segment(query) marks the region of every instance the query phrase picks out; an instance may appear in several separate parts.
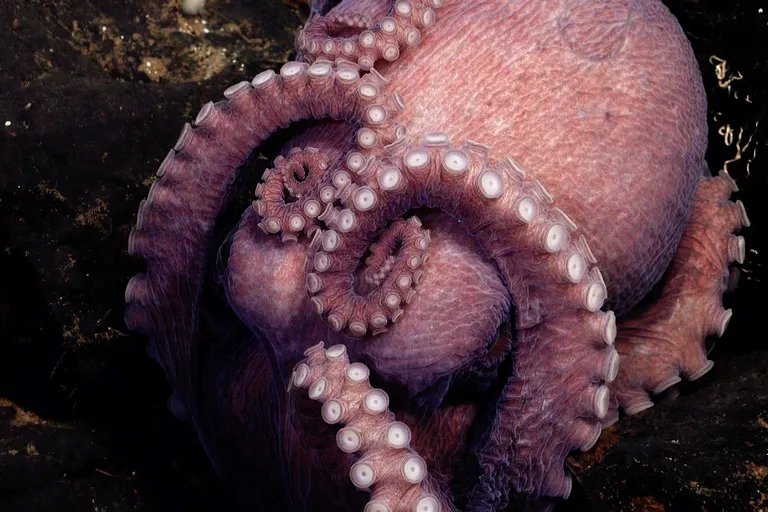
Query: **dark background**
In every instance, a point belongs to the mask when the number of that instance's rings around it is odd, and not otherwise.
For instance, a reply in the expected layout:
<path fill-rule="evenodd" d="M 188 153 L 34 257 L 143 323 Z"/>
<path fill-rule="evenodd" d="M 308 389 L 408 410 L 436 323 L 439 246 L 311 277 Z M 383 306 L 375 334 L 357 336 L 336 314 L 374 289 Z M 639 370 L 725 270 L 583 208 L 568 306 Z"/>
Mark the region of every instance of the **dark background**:
<path fill-rule="evenodd" d="M 145 355 L 145 340 L 124 328 L 122 307 L 125 283 L 142 265 L 126 254 L 127 237 L 160 162 L 177 138 L 183 123 L 230 85 L 292 58 L 294 36 L 307 17 L 306 7 L 290 0 L 210 0 L 203 17 L 183 18 L 174 0 L 0 0 L 0 511 L 224 510 L 233 508 L 188 425 L 169 416 L 165 405 L 170 390 L 158 366 Z M 768 348 L 765 343 L 768 174 L 767 169 L 768 13 L 752 2 L 675 0 L 666 2 L 680 21 L 696 52 L 709 98 L 710 145 L 707 159 L 713 172 L 726 167 L 739 185 L 753 227 L 742 231 L 749 247 L 738 290 L 725 300 L 735 313 L 729 329 L 710 356 L 717 364 L 706 377 L 667 392 L 656 407 L 607 430 L 593 451 L 568 459 L 576 478 L 572 499 L 561 510 L 768 510 Z"/>

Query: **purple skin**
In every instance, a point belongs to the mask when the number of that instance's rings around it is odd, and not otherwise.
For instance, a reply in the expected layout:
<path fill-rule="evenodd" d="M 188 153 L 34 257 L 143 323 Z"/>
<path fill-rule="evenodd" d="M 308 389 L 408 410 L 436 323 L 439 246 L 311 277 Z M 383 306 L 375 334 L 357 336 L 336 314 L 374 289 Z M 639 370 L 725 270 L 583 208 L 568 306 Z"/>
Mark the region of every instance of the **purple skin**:
<path fill-rule="evenodd" d="M 706 102 L 696 62 L 678 24 L 660 1 L 499 1 L 313 1 L 313 16 L 298 40 L 300 60 L 227 89 L 224 102 L 207 104 L 164 161 L 130 238 L 129 250 L 147 260 L 148 271 L 133 278 L 126 289 L 127 325 L 150 336 L 150 354 L 163 366 L 174 389 L 171 411 L 192 421 L 217 471 L 248 499 L 266 509 L 359 510 L 373 511 L 502 510 L 514 492 L 535 498 L 568 497 L 572 484 L 563 462 L 570 450 L 591 448 L 604 425 L 616 420 L 620 406 L 630 415 L 652 406 L 649 395 L 710 370 L 703 338 L 724 332 L 731 315 L 720 298 L 737 281 L 728 264 L 744 259 L 744 239 L 732 234 L 748 222 L 742 203 L 728 200 L 735 185 L 726 174 L 710 178 L 706 163 Z M 212 262 L 215 219 L 224 206 L 238 166 L 274 132 L 288 126 L 294 134 L 257 190 L 258 197 Z M 201 297 L 207 269 L 216 272 L 227 304 L 201 323 Z M 301 131 L 294 123 L 311 117 L 323 121 Z M 367 375 L 388 392 L 369 387 Z"/>

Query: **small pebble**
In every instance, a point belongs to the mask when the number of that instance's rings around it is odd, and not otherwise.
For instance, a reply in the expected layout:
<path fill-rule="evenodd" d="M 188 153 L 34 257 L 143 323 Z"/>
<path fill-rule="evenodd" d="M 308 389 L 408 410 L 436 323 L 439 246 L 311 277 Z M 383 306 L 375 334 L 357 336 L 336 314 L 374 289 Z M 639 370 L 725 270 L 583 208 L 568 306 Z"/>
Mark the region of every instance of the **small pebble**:
<path fill-rule="evenodd" d="M 199 14 L 202 10 L 205 4 L 205 0 L 183 0 L 181 6 L 181 10 L 183 14 L 188 15 L 194 15 Z"/>

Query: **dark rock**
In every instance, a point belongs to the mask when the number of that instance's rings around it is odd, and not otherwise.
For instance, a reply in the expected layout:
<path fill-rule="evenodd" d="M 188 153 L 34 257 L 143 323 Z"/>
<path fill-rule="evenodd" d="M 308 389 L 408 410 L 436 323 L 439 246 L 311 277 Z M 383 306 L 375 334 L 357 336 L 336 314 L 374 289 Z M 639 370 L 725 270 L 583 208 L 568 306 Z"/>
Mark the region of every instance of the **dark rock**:
<path fill-rule="evenodd" d="M 721 359 L 704 381 L 665 396 L 657 406 L 635 417 L 626 419 L 606 430 L 594 450 L 572 459 L 570 464 L 594 510 L 706 510 L 729 511 L 764 510 L 768 505 L 768 393 L 768 351 L 762 351 Z"/>

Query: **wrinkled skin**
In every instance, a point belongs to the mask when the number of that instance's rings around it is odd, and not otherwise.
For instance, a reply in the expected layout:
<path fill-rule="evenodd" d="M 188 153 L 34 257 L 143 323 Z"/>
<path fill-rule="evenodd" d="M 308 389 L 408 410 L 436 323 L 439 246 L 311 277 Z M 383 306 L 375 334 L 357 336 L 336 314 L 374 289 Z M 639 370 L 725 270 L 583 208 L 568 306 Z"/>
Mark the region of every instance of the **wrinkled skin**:
<path fill-rule="evenodd" d="M 191 420 L 218 471 L 261 510 L 360 510 L 373 498 L 370 510 L 435 510 L 501 510 L 515 491 L 534 498 L 567 497 L 571 484 L 562 462 L 569 451 L 593 446 L 601 426 L 616 420 L 619 405 L 632 414 L 652 405 L 648 397 L 687 377 L 695 380 L 710 369 L 703 338 L 723 332 L 731 316 L 719 299 L 729 284 L 729 263 L 743 260 L 744 240 L 731 234 L 748 221 L 742 205 L 727 200 L 734 187 L 728 176 L 706 177 L 706 103 L 699 72 L 686 39 L 671 14 L 658 1 L 435 2 L 436 22 L 421 23 L 419 46 L 402 44 L 396 54 L 382 37 L 388 14 L 401 22 L 393 4 L 384 0 L 312 1 L 313 16 L 298 44 L 302 60 L 321 63 L 299 73 L 346 68 L 321 62 L 341 57 L 360 64 L 362 81 L 385 91 L 386 122 L 374 125 L 355 105 L 362 100 L 290 78 L 259 75 L 251 86 L 227 92 L 229 102 L 201 111 L 196 127 L 168 157 L 132 236 L 131 251 L 144 256 L 150 269 L 128 284 L 126 321 L 151 336 L 151 354 L 163 365 L 175 390 L 170 408 Z M 211 257 L 213 224 L 236 166 L 280 125 L 293 133 L 254 204 L 223 244 L 215 262 Z M 338 171 L 372 190 L 379 203 L 370 213 L 352 198 L 327 201 L 338 215 L 343 207 L 356 211 L 358 224 L 345 233 L 338 218 L 320 216 L 317 233 L 305 227 L 291 232 L 282 210 L 322 196 L 322 186 L 335 186 L 339 198 L 346 189 L 333 178 Z M 344 379 L 350 361 L 366 362 L 373 382 L 389 393 L 389 412 L 362 411 L 329 422 L 329 404 L 357 410 L 367 391 Z M 342 424 L 366 435 L 382 431 L 396 418 L 413 432 L 409 450 L 387 447 L 379 437 L 350 456 L 335 445 Z M 458 186 L 438 165 L 451 146 L 477 165 L 466 176 L 494 169 L 504 189 Z M 435 171 L 427 176 L 409 163 L 424 134 L 443 132 L 452 142 L 428 145 Z M 385 298 L 365 304 L 402 270 L 413 282 L 389 310 Z M 358 259 L 374 241 L 393 239 L 387 265 L 373 268 Z M 205 270 L 216 277 L 219 302 L 208 321 L 199 301 Z M 429 474 L 414 484 L 399 474 L 401 461 L 418 452 Z M 378 472 L 376 481 L 367 487 L 353 469 L 353 482 L 373 494 L 356 492 L 349 480 L 351 464 L 360 459 Z M 390 194 L 380 177 L 393 164 L 407 179 L 404 190 Z M 365 35 L 358 22 L 372 29 L 377 73 L 368 72 Z M 328 282 L 354 276 L 351 295 L 331 295 Z M 348 258 L 348 268 L 323 270 L 317 254 Z M 536 220 L 522 222 L 521 197 L 535 202 Z M 358 173 L 348 158 L 355 150 L 373 162 Z M 361 134 L 368 128 L 379 130 L 375 145 L 363 145 Z M 290 123 L 307 116 L 325 119 L 307 129 Z M 315 186 L 294 195 L 285 178 Z M 326 249 L 326 232 L 343 239 L 340 248 Z M 328 378 L 329 394 L 317 397 L 319 377 Z M 353 41 L 352 51 L 339 55 L 342 41 Z M 340 348 L 306 350 L 320 341 Z M 414 1 L 414 12 L 423 14 L 430 5 Z M 422 222 L 394 223 L 415 214 Z M 552 246 L 551 233 L 567 234 Z M 416 254 L 415 269 L 402 262 Z M 463 144 L 469 138 L 491 149 Z"/>

